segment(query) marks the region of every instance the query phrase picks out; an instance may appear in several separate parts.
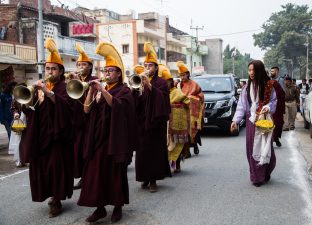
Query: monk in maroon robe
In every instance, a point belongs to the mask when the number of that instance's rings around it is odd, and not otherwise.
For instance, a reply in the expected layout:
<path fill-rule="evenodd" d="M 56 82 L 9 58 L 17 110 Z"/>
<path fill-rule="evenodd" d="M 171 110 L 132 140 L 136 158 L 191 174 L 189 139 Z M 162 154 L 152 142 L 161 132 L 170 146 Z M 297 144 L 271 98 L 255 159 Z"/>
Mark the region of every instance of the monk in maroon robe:
<path fill-rule="evenodd" d="M 168 88 L 166 81 L 158 76 L 158 64 L 154 62 L 149 62 L 146 60 L 144 64 L 145 68 L 148 72 L 147 75 L 142 75 L 144 91 L 141 96 L 138 91 L 134 93 L 136 100 L 137 127 L 139 131 L 138 140 L 139 138 L 139 147 L 136 152 L 136 161 L 135 165 L 136 169 L 136 180 L 142 182 L 141 188 L 145 189 L 148 188 L 151 193 L 158 191 L 156 180 L 160 180 L 166 177 L 171 177 L 171 173 L 168 159 L 167 142 L 167 123 L 171 109 Z"/>
<path fill-rule="evenodd" d="M 87 131 L 85 144 L 88 151 L 86 156 L 87 158 L 82 177 L 82 185 L 80 197 L 78 203 L 79 206 L 97 207 L 93 214 L 86 219 L 87 222 L 94 222 L 108 215 L 104 206 L 113 204 L 114 208 L 111 218 L 112 223 L 118 221 L 122 218 L 122 206 L 129 203 L 129 192 L 127 174 L 127 166 L 131 160 L 134 147 L 133 141 L 135 137 L 133 132 L 134 126 L 134 101 L 130 89 L 123 84 L 123 77 L 121 60 L 110 60 L 110 56 L 105 55 L 107 51 L 111 53 L 115 51 L 109 43 L 100 43 L 96 51 L 106 56 L 106 65 L 104 71 L 105 76 L 109 78 L 105 88 L 96 80 L 90 82 L 90 86 L 87 97 L 85 102 L 84 111 L 89 114 L 89 122 Z"/>
<path fill-rule="evenodd" d="M 74 142 L 73 140 L 74 146 L 73 144 L 74 150 L 74 178 L 81 178 L 85 160 L 83 157 L 85 151 L 85 139 L 86 129 L 88 121 L 88 114 L 84 114 L 83 104 L 85 100 L 87 95 L 87 90 L 79 99 L 78 99 L 73 102 L 73 115 L 72 119 L 73 123 L 73 134 Z M 70 73 L 73 77 L 71 78 L 78 79 L 81 81 L 86 82 L 97 79 L 97 77 L 92 75 L 92 69 L 93 65 L 91 60 L 87 57 L 85 53 L 80 55 L 76 65 L 79 72 Z M 82 179 L 80 179 L 78 183 L 74 186 L 74 190 L 81 188 Z"/>
<path fill-rule="evenodd" d="M 26 154 L 25 161 L 30 163 L 29 172 L 32 200 L 36 202 L 41 202 L 46 200 L 47 198 L 52 197 L 48 203 L 50 207 L 49 217 L 54 217 L 60 214 L 62 210 L 61 200 L 71 197 L 73 192 L 73 154 L 72 143 L 70 137 L 71 122 L 70 118 L 71 114 L 70 101 L 66 91 L 66 86 L 64 80 L 64 68 L 61 61 L 50 57 L 45 65 L 46 76 L 51 76 L 47 84 L 40 80 L 35 84 L 36 90 L 33 102 L 35 103 L 34 110 L 24 105 L 22 109 L 26 116 L 27 126 L 23 133 L 20 146 L 21 145 Z"/>

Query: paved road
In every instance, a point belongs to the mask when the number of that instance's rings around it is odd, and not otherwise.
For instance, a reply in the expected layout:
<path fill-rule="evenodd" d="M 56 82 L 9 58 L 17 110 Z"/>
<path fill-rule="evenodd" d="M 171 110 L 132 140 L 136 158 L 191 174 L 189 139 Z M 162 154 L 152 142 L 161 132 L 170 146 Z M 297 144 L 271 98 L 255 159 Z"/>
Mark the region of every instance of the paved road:
<path fill-rule="evenodd" d="M 248 165 L 245 154 L 245 130 L 242 130 L 240 137 L 227 137 L 212 128 L 203 139 L 203 146 L 199 155 L 186 160 L 182 165 L 182 173 L 164 181 L 159 182 L 159 192 L 152 194 L 145 190 L 141 190 L 139 183 L 135 182 L 135 176 L 133 164 L 129 168 L 130 205 L 125 206 L 123 220 L 116 224 L 147 225 L 210 225 L 235 224 L 244 225 L 263 224 L 268 225 L 289 224 L 293 225 L 312 224 L 311 188 L 306 171 L 306 163 L 298 151 L 298 144 L 295 131 L 286 132 L 283 141 L 283 147 L 276 150 L 277 160 L 277 166 L 272 175 L 272 180 L 266 185 L 259 188 L 252 186 L 249 181 Z M 35 203 L 31 202 L 28 175 L 27 171 L 12 176 L 0 179 L 0 224 L 4 225 L 19 224 L 17 225 L 29 224 L 33 225 L 38 224 L 85 224 L 84 220 L 94 209 L 83 207 L 79 207 L 75 204 L 79 196 L 79 191 L 75 191 L 74 196 L 69 200 L 63 203 L 64 213 L 57 218 L 49 219 L 47 203 Z M 111 207 L 108 207 L 108 217 L 96 224 L 110 224 Z"/>

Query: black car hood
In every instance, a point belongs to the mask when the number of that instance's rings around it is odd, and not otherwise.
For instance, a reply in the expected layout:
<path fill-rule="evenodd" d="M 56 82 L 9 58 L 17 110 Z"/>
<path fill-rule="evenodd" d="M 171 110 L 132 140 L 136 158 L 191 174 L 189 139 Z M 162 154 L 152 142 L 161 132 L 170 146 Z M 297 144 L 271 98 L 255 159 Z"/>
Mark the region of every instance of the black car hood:
<path fill-rule="evenodd" d="M 207 102 L 218 101 L 222 100 L 226 100 L 232 98 L 232 97 L 234 93 L 232 92 L 230 93 L 204 93 L 204 101 Z"/>

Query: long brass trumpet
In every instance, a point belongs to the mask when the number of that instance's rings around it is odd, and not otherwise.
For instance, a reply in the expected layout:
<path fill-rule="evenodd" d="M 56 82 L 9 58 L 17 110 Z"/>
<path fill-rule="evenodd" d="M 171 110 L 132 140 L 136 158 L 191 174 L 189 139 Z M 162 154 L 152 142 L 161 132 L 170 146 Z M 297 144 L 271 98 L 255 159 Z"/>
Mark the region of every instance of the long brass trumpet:
<path fill-rule="evenodd" d="M 18 85 L 20 86 L 16 86 L 13 90 L 13 94 L 14 98 L 18 103 L 28 105 L 32 102 L 34 95 L 35 89 L 34 85 L 24 86 Z M 51 79 L 52 75 L 50 75 L 42 81 L 45 83 Z"/>
<path fill-rule="evenodd" d="M 80 99 L 83 95 L 85 91 L 89 88 L 90 84 L 89 82 L 79 81 L 81 80 L 76 79 L 72 79 L 67 83 L 66 88 L 67 93 L 71 98 L 76 99 Z M 100 78 L 102 79 L 98 79 L 98 81 L 102 82 L 106 82 L 110 79 L 108 78 Z"/>

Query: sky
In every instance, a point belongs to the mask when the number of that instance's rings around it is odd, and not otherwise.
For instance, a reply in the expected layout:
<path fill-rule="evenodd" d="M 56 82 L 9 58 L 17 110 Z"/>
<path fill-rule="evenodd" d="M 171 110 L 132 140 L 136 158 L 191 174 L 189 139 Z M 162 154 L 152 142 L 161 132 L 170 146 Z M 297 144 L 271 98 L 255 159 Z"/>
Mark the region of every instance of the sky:
<path fill-rule="evenodd" d="M 232 47 L 236 47 L 242 53 L 249 53 L 253 59 L 262 59 L 265 52 L 259 48 L 254 46 L 254 42 L 252 34 L 261 32 L 261 27 L 270 17 L 274 13 L 282 10 L 281 6 L 290 3 L 301 5 L 308 5 L 312 11 L 312 0 L 221 0 L 51 0 L 52 4 L 59 5 L 61 3 L 72 8 L 78 6 L 86 7 L 90 9 L 99 8 L 105 8 L 116 12 L 120 14 L 128 14 L 133 9 L 136 13 L 151 12 L 157 12 L 163 15 L 169 16 L 169 21 L 170 25 L 195 36 L 195 30 L 190 29 L 191 25 L 194 27 L 204 27 L 204 29 L 198 31 L 199 40 L 203 40 L 213 38 L 219 38 L 223 39 L 223 49 L 228 43 Z"/>

